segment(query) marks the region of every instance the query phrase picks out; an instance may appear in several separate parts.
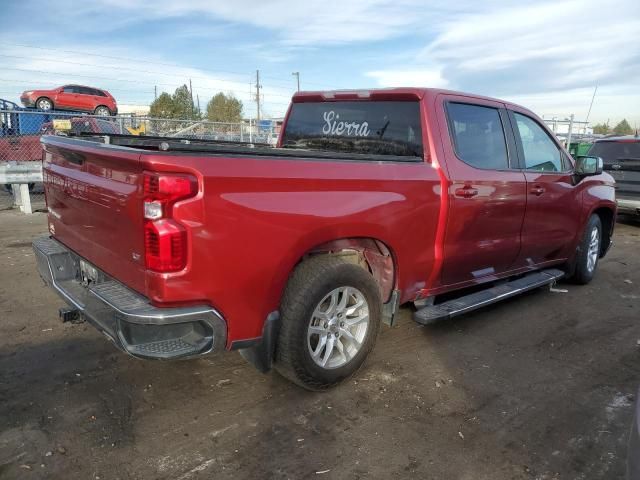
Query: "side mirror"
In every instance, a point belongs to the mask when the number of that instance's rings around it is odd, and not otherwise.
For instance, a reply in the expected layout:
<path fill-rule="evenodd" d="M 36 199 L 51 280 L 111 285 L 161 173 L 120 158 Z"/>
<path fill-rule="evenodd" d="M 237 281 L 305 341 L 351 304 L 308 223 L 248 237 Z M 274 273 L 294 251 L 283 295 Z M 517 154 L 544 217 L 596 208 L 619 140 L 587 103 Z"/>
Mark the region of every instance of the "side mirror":
<path fill-rule="evenodd" d="M 578 156 L 576 159 L 575 167 L 574 171 L 576 175 L 585 176 L 589 176 L 598 175 L 603 172 L 603 160 L 601 157 L 591 156 Z"/>

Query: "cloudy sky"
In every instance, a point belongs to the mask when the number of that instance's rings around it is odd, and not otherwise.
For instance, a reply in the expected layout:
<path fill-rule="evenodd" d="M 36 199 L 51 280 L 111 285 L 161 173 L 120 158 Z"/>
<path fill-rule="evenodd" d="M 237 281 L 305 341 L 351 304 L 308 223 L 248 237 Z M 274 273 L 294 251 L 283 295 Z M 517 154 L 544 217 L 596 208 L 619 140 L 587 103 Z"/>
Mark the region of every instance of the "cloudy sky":
<path fill-rule="evenodd" d="M 4 27 L 0 30 L 0 98 L 16 100 L 22 90 L 75 82 L 109 89 L 121 104 L 147 104 L 154 98 L 154 88 L 170 92 L 190 79 L 202 105 L 218 91 L 231 92 L 244 101 L 246 114 L 254 114 L 255 70 L 260 68 L 264 110 L 271 115 L 282 115 L 295 88 L 294 70 L 300 72 L 301 87 L 306 90 L 403 86 L 431 86 L 473 92 L 511 100 L 531 108 L 540 115 L 564 117 L 574 113 L 579 120 L 586 117 L 594 87 L 598 86 L 590 121 L 615 123 L 624 117 L 640 127 L 640 4 L 639 0 L 518 2 L 494 0 L 320 0 L 222 0 L 95 0 L 88 2 L 65 0 L 0 0 Z"/>

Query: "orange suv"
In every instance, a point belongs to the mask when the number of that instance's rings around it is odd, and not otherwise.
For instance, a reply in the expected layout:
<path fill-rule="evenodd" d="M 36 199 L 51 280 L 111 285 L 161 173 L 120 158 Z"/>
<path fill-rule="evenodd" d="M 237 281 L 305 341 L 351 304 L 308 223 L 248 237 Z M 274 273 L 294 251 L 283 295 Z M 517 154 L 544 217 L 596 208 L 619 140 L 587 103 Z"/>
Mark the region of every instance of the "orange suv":
<path fill-rule="evenodd" d="M 23 92 L 20 98 L 22 103 L 26 107 L 34 107 L 40 110 L 46 111 L 53 110 L 67 110 L 87 112 L 102 116 L 117 115 L 117 104 L 115 99 L 108 91 L 86 86 L 76 85 L 66 85 L 50 90 L 31 90 Z"/>

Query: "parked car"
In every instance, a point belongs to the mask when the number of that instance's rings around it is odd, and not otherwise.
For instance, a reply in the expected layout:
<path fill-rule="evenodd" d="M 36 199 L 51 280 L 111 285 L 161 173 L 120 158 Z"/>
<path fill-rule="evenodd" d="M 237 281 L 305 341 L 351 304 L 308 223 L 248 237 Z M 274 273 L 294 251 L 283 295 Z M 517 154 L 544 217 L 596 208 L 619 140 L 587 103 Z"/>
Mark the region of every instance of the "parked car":
<path fill-rule="evenodd" d="M 297 384 L 312 390 L 329 388 L 355 373 L 373 347 L 381 321 L 392 323 L 398 304 L 419 303 L 413 319 L 422 324 L 446 319 L 571 275 L 577 283 L 589 283 L 611 243 L 616 208 L 613 178 L 602 170 L 601 158 L 587 157 L 571 158 L 537 116 L 522 107 L 495 99 L 434 89 L 409 88 L 365 91 L 303 92 L 294 95 L 277 148 L 160 137 L 122 137 L 82 139 L 44 136 L 44 173 L 50 235 L 33 241 L 40 275 L 70 304 L 60 312 L 63 320 L 85 318 L 124 351 L 139 358 L 164 359 L 194 357 L 224 350 L 237 350 L 263 372 L 272 367 Z"/>
<path fill-rule="evenodd" d="M 616 180 L 616 194 L 619 213 L 640 216 L 640 136 L 626 136 L 610 137 L 596 140 L 587 154 L 601 157 L 604 162 L 604 168 Z"/>
<path fill-rule="evenodd" d="M 31 90 L 23 92 L 20 98 L 22 104 L 26 107 L 33 107 L 43 111 L 58 110 L 67 110 L 88 112 L 100 116 L 117 115 L 117 104 L 115 99 L 108 91 L 91 87 L 76 85 L 67 85 L 49 90 Z"/>
<path fill-rule="evenodd" d="M 636 408 L 629 445 L 628 457 L 627 480 L 640 480 L 640 391 L 637 398 Z"/>

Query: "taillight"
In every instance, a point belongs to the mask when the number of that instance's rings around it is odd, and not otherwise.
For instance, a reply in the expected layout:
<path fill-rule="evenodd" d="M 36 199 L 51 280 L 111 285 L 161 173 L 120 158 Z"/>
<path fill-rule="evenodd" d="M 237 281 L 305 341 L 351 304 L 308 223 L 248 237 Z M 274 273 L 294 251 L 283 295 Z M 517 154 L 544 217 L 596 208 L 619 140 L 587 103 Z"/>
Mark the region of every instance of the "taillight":
<path fill-rule="evenodd" d="M 195 177 L 185 174 L 170 174 L 150 172 L 145 172 L 143 188 L 145 222 L 144 226 L 145 264 L 148 269 L 160 272 L 169 272 L 181 270 L 185 267 L 187 262 L 188 240 L 186 228 L 173 217 L 173 207 L 176 202 L 195 196 L 198 189 L 197 181 Z"/>

